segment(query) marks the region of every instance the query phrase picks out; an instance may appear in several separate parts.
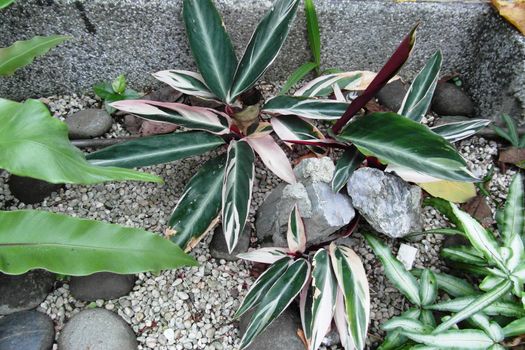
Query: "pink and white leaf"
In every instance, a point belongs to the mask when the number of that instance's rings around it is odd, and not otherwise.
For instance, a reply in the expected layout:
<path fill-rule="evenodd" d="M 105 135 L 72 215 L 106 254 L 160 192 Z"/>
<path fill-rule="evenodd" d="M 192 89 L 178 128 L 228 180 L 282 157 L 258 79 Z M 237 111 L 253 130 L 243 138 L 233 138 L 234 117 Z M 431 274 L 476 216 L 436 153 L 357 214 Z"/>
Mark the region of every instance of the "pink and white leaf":
<path fill-rule="evenodd" d="M 296 179 L 289 161 L 285 153 L 284 152 L 275 141 L 271 135 L 266 135 L 262 137 L 247 137 L 243 139 L 246 140 L 259 156 L 266 167 L 270 170 L 277 176 L 288 183 L 295 183 Z"/>
<path fill-rule="evenodd" d="M 167 84 L 176 90 L 188 95 L 196 96 L 207 99 L 220 100 L 217 96 L 210 91 L 203 78 L 200 74 L 194 72 L 182 70 L 165 70 L 152 74 L 155 78 Z"/>
<path fill-rule="evenodd" d="M 241 258 L 241 259 L 259 263 L 272 264 L 284 257 L 289 257 L 290 253 L 288 249 L 284 248 L 272 247 L 265 247 L 245 253 L 238 254 L 237 257 Z"/>
<path fill-rule="evenodd" d="M 352 338 L 350 334 L 347 320 L 346 315 L 346 311 L 343 294 L 339 287 L 337 291 L 336 304 L 334 314 L 334 321 L 340 338 L 341 344 L 345 350 L 355 350 L 355 345 Z"/>
<path fill-rule="evenodd" d="M 290 253 L 303 253 L 306 248 L 306 234 L 304 224 L 299 212 L 298 206 L 296 203 L 289 216 L 287 235 L 287 241 Z"/>

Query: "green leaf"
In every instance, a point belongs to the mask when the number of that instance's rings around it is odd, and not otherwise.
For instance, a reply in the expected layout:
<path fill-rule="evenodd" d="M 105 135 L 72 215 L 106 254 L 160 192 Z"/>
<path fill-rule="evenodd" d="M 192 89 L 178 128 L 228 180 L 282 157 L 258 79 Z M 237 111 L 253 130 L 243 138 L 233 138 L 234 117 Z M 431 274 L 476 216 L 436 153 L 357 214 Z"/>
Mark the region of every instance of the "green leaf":
<path fill-rule="evenodd" d="M 319 143 L 323 143 L 326 139 L 320 130 L 315 126 L 309 122 L 297 116 L 290 115 L 288 116 L 276 116 L 271 118 L 272 127 L 275 132 L 279 137 L 279 138 L 285 142 L 300 141 L 309 141 Z M 323 148 L 315 146 L 306 146 L 313 152 L 322 155 L 326 155 L 326 152 Z"/>
<path fill-rule="evenodd" d="M 502 119 L 503 119 L 507 127 L 507 132 L 508 138 L 512 145 L 516 147 L 519 145 L 519 135 L 518 133 L 516 124 L 512 118 L 508 115 L 502 115 Z"/>
<path fill-rule="evenodd" d="M 234 101 L 236 97 L 253 86 L 275 59 L 284 43 L 296 14 L 300 0 L 276 0 L 269 11 L 261 21 L 254 32 L 235 73 L 234 81 L 228 96 L 228 102 Z"/>
<path fill-rule="evenodd" d="M 323 75 L 309 82 L 294 93 L 295 97 L 313 98 L 316 97 L 326 97 L 333 93 L 334 93 L 334 86 L 338 86 L 342 90 L 357 90 L 361 87 L 364 74 L 360 72 L 355 72 L 341 72 L 327 75 Z"/>
<path fill-rule="evenodd" d="M 486 307 L 482 312 L 491 316 L 495 316 L 499 315 L 509 317 L 525 317 L 525 312 L 522 306 L 514 303 L 502 301 L 497 301 Z M 460 311 L 477 300 L 479 295 L 474 296 L 460 297 L 425 307 L 430 310 L 446 312 L 452 312 L 456 313 Z"/>
<path fill-rule="evenodd" d="M 504 338 L 504 334 L 502 328 L 495 322 L 491 322 L 489 318 L 485 314 L 481 313 L 477 313 L 470 318 L 469 321 L 471 323 L 477 328 L 482 330 L 495 342 L 501 342 Z"/>
<path fill-rule="evenodd" d="M 423 324 L 432 328 L 432 329 L 435 328 L 436 324 L 436 320 L 435 320 L 433 312 L 429 310 L 421 310 L 421 314 L 419 319 Z"/>
<path fill-rule="evenodd" d="M 364 160 L 364 157 L 353 145 L 345 150 L 341 156 L 337 161 L 332 181 L 331 182 L 332 191 L 336 193 L 340 191 L 348 182 L 348 181 L 355 170 Z"/>
<path fill-rule="evenodd" d="M 0 0 L 0 9 L 3 9 L 7 7 L 16 1 L 17 0 Z"/>
<path fill-rule="evenodd" d="M 82 152 L 70 144 L 68 137 L 67 125 L 59 120 L 52 117 L 45 105 L 38 100 L 28 100 L 22 104 L 0 98 L 0 147 L 0 167 L 16 175 L 30 177 L 53 183 L 93 184 L 108 181 L 121 181 L 128 180 L 162 182 L 160 178 L 156 176 L 127 169 L 93 166 L 86 161 Z"/>
<path fill-rule="evenodd" d="M 420 122 L 427 112 L 431 103 L 435 88 L 438 80 L 442 62 L 442 55 L 439 49 L 429 60 L 413 81 L 404 99 L 401 107 L 398 113 L 417 122 Z"/>
<path fill-rule="evenodd" d="M 190 131 L 188 132 L 181 132 L 164 135 L 158 135 L 147 137 L 143 137 L 133 140 L 117 144 L 87 155 L 86 157 L 91 164 L 105 166 L 117 166 L 127 168 L 140 167 L 166 163 L 205 153 L 218 147 L 224 144 L 224 140 L 220 137 L 206 132 L 198 131 Z"/>
<path fill-rule="evenodd" d="M 423 125 L 394 113 L 374 113 L 363 117 L 358 118 L 348 124 L 337 137 L 341 140 L 351 142 L 358 146 L 366 149 L 384 161 L 407 167 L 416 171 L 442 179 L 457 181 L 466 181 L 470 182 L 479 180 L 467 169 L 465 161 L 450 144 L 441 137 L 435 134 Z"/>
<path fill-rule="evenodd" d="M 519 336 L 525 334 L 525 317 L 514 320 L 503 328 L 503 330 L 505 338 L 510 337 Z"/>
<path fill-rule="evenodd" d="M 183 17 L 190 46 L 198 68 L 211 91 L 223 101 L 229 102 L 228 93 L 229 89 L 232 84 L 237 64 L 237 60 L 233 46 L 227 33 L 223 22 L 216 8 L 211 0 L 184 0 L 183 5 Z"/>
<path fill-rule="evenodd" d="M 304 224 L 301 216 L 299 212 L 298 206 L 296 203 L 295 205 L 290 213 L 289 217 L 287 233 L 287 242 L 289 249 L 290 253 L 304 253 L 306 246 L 306 236 Z"/>
<path fill-rule="evenodd" d="M 252 190 L 255 173 L 255 156 L 253 151 L 249 144 L 244 141 L 232 141 L 228 147 L 226 167 L 222 192 L 222 224 L 228 249 L 231 255 L 238 242 L 239 237 L 243 232 L 248 215 L 252 196 Z"/>
<path fill-rule="evenodd" d="M 169 221 L 168 235 L 171 240 L 183 248 L 187 251 L 192 249 L 203 237 L 208 232 L 214 227 L 218 220 L 221 207 L 222 191 L 223 181 L 225 169 L 226 155 L 224 154 L 211 159 L 206 162 L 192 178 L 187 185 L 174 210 Z"/>
<path fill-rule="evenodd" d="M 405 317 L 397 316 L 399 317 L 394 317 L 387 321 L 381 325 L 381 329 L 388 332 L 400 329 L 398 330 L 420 333 L 426 333 L 431 331 L 431 328 L 425 325 L 416 319 Z"/>
<path fill-rule="evenodd" d="M 420 278 L 419 283 L 420 287 L 419 292 L 421 303 L 421 305 L 425 306 L 431 304 L 436 300 L 438 291 L 437 279 L 432 271 L 428 269 L 425 269 L 422 274 Z"/>
<path fill-rule="evenodd" d="M 434 346 L 440 349 L 471 350 L 477 349 L 484 350 L 493 345 L 494 341 L 487 335 L 483 332 L 478 330 L 450 330 L 436 334 L 422 334 L 410 332 L 402 332 L 403 335 L 419 343 L 422 343 L 429 346 Z"/>
<path fill-rule="evenodd" d="M 125 91 L 127 86 L 127 82 L 125 76 L 122 74 L 121 73 L 112 83 L 112 90 L 118 94 L 123 94 Z"/>
<path fill-rule="evenodd" d="M 458 234 L 465 235 L 462 228 L 460 220 L 456 217 L 448 201 L 440 198 L 432 198 L 428 197 L 423 200 L 423 206 L 430 206 L 434 208 L 438 211 L 444 216 L 459 229 Z"/>
<path fill-rule="evenodd" d="M 319 66 L 315 63 L 311 62 L 307 62 L 295 70 L 290 76 L 281 89 L 281 90 L 278 95 L 284 95 L 295 85 L 309 73 L 313 70 L 317 68 Z"/>
<path fill-rule="evenodd" d="M 517 173 L 513 178 L 511 183 L 504 207 L 503 214 L 503 220 L 502 235 L 506 245 L 509 246 L 513 236 L 517 235 L 521 238 L 524 234 L 524 195 L 523 180 L 521 174 Z"/>
<path fill-rule="evenodd" d="M 449 123 L 437 126 L 431 128 L 431 131 L 441 136 L 450 142 L 456 142 L 474 135 L 477 131 L 490 124 L 491 122 L 490 120 L 480 119 L 474 119 L 472 120 Z"/>
<path fill-rule="evenodd" d="M 107 82 L 102 82 L 94 85 L 93 86 L 93 90 L 95 94 L 99 97 L 104 100 L 111 99 L 117 102 L 120 95 L 115 92 L 111 83 Z"/>
<path fill-rule="evenodd" d="M 389 248 L 380 240 L 371 234 L 363 234 L 366 240 L 377 256 L 381 261 L 386 275 L 390 282 L 414 304 L 421 305 L 421 300 L 419 296 L 419 287 L 418 283 L 412 274 L 410 274 L 399 260 L 393 256 Z"/>
<path fill-rule="evenodd" d="M 438 288 L 444 291 L 448 294 L 453 297 L 461 297 L 480 293 L 475 289 L 467 282 L 463 279 L 450 275 L 442 273 L 433 272 L 437 282 Z M 419 277 L 422 270 L 415 269 L 411 272 Z"/>
<path fill-rule="evenodd" d="M 317 67 L 319 67 L 321 63 L 321 43 L 320 34 L 317 15 L 315 7 L 313 0 L 305 0 L 304 3 L 306 20 L 307 26 L 308 40 L 311 52 Z"/>
<path fill-rule="evenodd" d="M 364 349 L 368 326 L 370 319 L 370 294 L 368 282 L 363 264 L 360 259 L 354 251 L 348 247 L 341 245 L 336 245 L 332 243 L 330 246 L 330 254 L 332 265 L 337 281 L 339 288 L 343 294 L 344 300 L 347 331 L 356 349 Z"/>
<path fill-rule="evenodd" d="M 274 115 L 295 115 L 309 119 L 326 120 L 334 120 L 340 118 L 348 106 L 348 103 L 344 102 L 340 102 L 333 100 L 326 100 L 310 99 L 302 97 L 290 96 L 277 96 L 267 101 L 265 105 L 262 108 L 262 112 Z"/>
<path fill-rule="evenodd" d="M 233 318 L 238 318 L 246 312 L 254 307 L 258 306 L 261 301 L 276 281 L 283 275 L 290 265 L 292 261 L 289 257 L 285 257 L 272 264 L 254 283 L 248 292 L 239 308 Z"/>
<path fill-rule="evenodd" d="M 474 301 L 469 304 L 446 321 L 442 323 L 434 329 L 433 333 L 436 334 L 446 330 L 456 324 L 483 310 L 499 299 L 505 295 L 510 291 L 512 287 L 512 283 L 509 281 L 504 281 L 498 286 L 489 292 L 476 297 Z"/>
<path fill-rule="evenodd" d="M 249 252 L 237 254 L 237 257 L 246 260 L 266 264 L 272 264 L 284 257 L 288 257 L 290 256 L 288 248 L 274 247 L 264 247 L 258 249 L 249 251 Z"/>
<path fill-rule="evenodd" d="M 408 339 L 402 335 L 400 330 L 394 330 L 396 331 L 388 332 L 382 344 L 378 348 L 378 350 L 399 350 L 401 346 L 408 342 Z M 399 316 L 402 317 L 412 319 L 417 319 L 420 317 L 421 313 L 420 309 L 416 308 L 411 308 L 406 311 Z"/>
<path fill-rule="evenodd" d="M 299 259 L 290 265 L 286 272 L 279 278 L 267 292 L 254 313 L 243 337 L 241 340 L 240 349 L 244 349 L 250 345 L 256 336 L 262 333 L 288 306 L 300 292 L 308 280 L 310 267 L 307 261 L 303 259 Z"/>
<path fill-rule="evenodd" d="M 179 70 L 165 70 L 153 74 L 154 77 L 170 86 L 180 92 L 185 94 L 199 97 L 207 99 L 219 99 L 215 94 L 210 91 L 203 78 L 200 74 L 189 71 Z"/>
<path fill-rule="evenodd" d="M 0 48 L 0 76 L 8 76 L 13 74 L 16 70 L 33 62 L 36 57 L 44 55 L 51 49 L 59 45 L 65 41 L 72 38 L 68 36 L 36 36 L 29 40 L 19 41 L 15 42 L 12 46 L 4 48 Z"/>
<path fill-rule="evenodd" d="M 21 274 L 33 269 L 45 269 L 56 273 L 68 275 L 87 275 L 97 272 L 106 271 L 123 274 L 127 274 L 176 268 L 186 265 L 197 266 L 195 260 L 182 252 L 179 247 L 158 235 L 135 228 L 128 228 L 117 225 L 41 211 L 22 211 L 0 212 L 0 271 L 9 274 Z"/>
<path fill-rule="evenodd" d="M 465 246 L 458 246 L 454 247 L 442 248 L 441 253 L 442 257 L 453 261 L 480 266 L 487 266 L 487 264 L 483 257 L 477 252 L 474 248 Z"/>

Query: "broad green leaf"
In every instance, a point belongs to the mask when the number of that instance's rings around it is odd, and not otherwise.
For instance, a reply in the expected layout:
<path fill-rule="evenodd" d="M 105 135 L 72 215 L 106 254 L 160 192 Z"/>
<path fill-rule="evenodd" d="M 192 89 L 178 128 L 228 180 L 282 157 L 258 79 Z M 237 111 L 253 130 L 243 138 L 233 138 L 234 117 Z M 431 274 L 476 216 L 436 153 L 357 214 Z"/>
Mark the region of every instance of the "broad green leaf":
<path fill-rule="evenodd" d="M 407 338 L 402 335 L 400 330 L 394 330 L 396 331 L 388 332 L 382 344 L 378 348 L 378 350 L 397 350 L 403 345 L 408 342 L 408 338 Z M 421 310 L 417 308 L 411 308 L 406 311 L 399 316 L 402 317 L 412 319 L 418 319 L 421 314 Z"/>
<path fill-rule="evenodd" d="M 297 116 L 289 115 L 291 116 L 276 116 L 271 119 L 272 128 L 279 137 L 279 138 L 285 142 L 292 141 L 309 141 L 322 143 L 328 141 L 317 127 L 313 125 L 309 122 Z M 327 153 L 323 148 L 314 146 L 308 146 L 310 150 L 317 154 L 323 155 Z"/>
<path fill-rule="evenodd" d="M 228 96 L 228 92 L 232 84 L 237 64 L 237 60 L 233 46 L 225 28 L 224 23 L 213 3 L 212 0 L 184 0 L 183 5 L 183 16 L 187 35 L 192 52 L 198 68 L 204 80 L 211 91 L 223 101 L 230 102 Z"/>
<path fill-rule="evenodd" d="M 342 90 L 362 90 L 364 85 L 364 89 L 369 82 L 368 78 L 375 75 L 375 73 L 364 71 L 352 71 L 326 75 L 323 75 L 309 82 L 294 93 L 294 96 L 299 97 L 307 98 L 322 97 L 326 97 L 333 93 L 334 93 L 334 86 L 338 86 Z"/>
<path fill-rule="evenodd" d="M 51 49 L 59 45 L 65 41 L 72 38 L 68 36 L 55 35 L 57 36 L 36 36 L 29 40 L 19 41 L 16 42 L 11 46 L 4 48 L 0 48 L 0 76 L 8 76 L 13 74 L 16 70 L 33 62 L 36 57 L 44 55 Z"/>
<path fill-rule="evenodd" d="M 242 339 L 241 340 L 240 349 L 244 349 L 250 345 L 256 336 L 262 333 L 289 305 L 301 291 L 308 280 L 310 267 L 308 262 L 302 258 L 292 263 L 287 270 L 286 270 L 266 293 L 253 315 Z"/>
<path fill-rule="evenodd" d="M 171 240 L 187 251 L 191 250 L 203 237 L 207 233 L 214 227 L 218 220 L 221 208 L 222 190 L 226 158 L 225 153 L 206 162 L 192 178 L 187 185 L 176 206 L 172 214 L 168 224 L 170 228 L 166 231 Z"/>
<path fill-rule="evenodd" d="M 158 235 L 140 229 L 123 227 L 118 225 L 66 216 L 48 212 L 23 210 L 7 212 L 0 211 L 0 271 L 9 274 L 21 274 L 33 269 L 44 269 L 56 273 L 68 275 L 85 275 L 105 271 L 126 274 L 177 268 L 186 265 L 193 266 L 197 265 L 195 260 L 182 252 L 179 247 Z"/>
<path fill-rule="evenodd" d="M 346 126 L 337 139 L 354 143 L 358 147 L 365 148 L 379 158 L 387 162 L 397 164 L 440 179 L 456 181 L 477 181 L 478 179 L 467 169 L 465 161 L 450 144 L 441 137 L 433 133 L 425 126 L 394 113 L 374 113 L 363 117 L 357 118 Z"/>
<path fill-rule="evenodd" d="M 446 321 L 442 323 L 434 329 L 433 333 L 436 334 L 446 330 L 458 323 L 483 310 L 499 299 L 505 295 L 510 291 L 512 287 L 512 283 L 509 281 L 505 281 L 491 291 L 477 297 L 476 297 L 474 301 L 469 304 Z"/>
<path fill-rule="evenodd" d="M 232 102 L 239 95 L 253 86 L 275 59 L 284 43 L 296 14 L 300 0 L 276 0 L 270 10 L 260 22 L 255 30 L 239 64 L 235 73 L 235 77 L 228 96 L 228 102 Z"/>
<path fill-rule="evenodd" d="M 16 1 L 17 0 L 0 0 L 0 9 L 3 9 L 7 7 Z"/>
<path fill-rule="evenodd" d="M 487 266 L 485 259 L 481 256 L 479 254 L 474 248 L 465 246 L 458 246 L 454 247 L 443 248 L 441 251 L 441 256 L 447 259 L 454 261 L 480 266 Z"/>
<path fill-rule="evenodd" d="M 133 140 L 117 144 L 89 154 L 86 157 L 91 164 L 103 166 L 117 166 L 127 168 L 140 167 L 166 163 L 205 153 L 218 147 L 224 144 L 224 140 L 217 136 L 206 132 L 198 131 L 190 131 L 188 132 L 181 132 L 164 135 L 158 135 L 147 137 L 143 137 Z"/>
<path fill-rule="evenodd" d="M 467 282 L 463 279 L 450 275 L 442 273 L 433 272 L 437 282 L 438 288 L 444 291 L 448 294 L 453 297 L 461 297 L 480 293 L 475 289 Z M 419 277 L 422 270 L 417 269 L 413 269 L 412 273 Z"/>
<path fill-rule="evenodd" d="M 296 203 L 295 205 L 290 213 L 289 217 L 287 233 L 287 242 L 289 249 L 290 253 L 303 253 L 306 248 L 306 234 L 304 224 L 301 216 L 299 212 L 298 206 Z"/>
<path fill-rule="evenodd" d="M 401 262 L 394 257 L 388 247 L 380 240 L 371 234 L 363 234 L 366 240 L 377 256 L 381 261 L 386 275 L 390 282 L 414 304 L 421 305 L 421 301 L 419 295 L 419 285 L 414 276 L 407 271 Z"/>
<path fill-rule="evenodd" d="M 477 131 L 490 124 L 491 120 L 479 119 L 475 119 L 473 120 L 463 121 L 459 122 L 455 122 L 437 126 L 430 128 L 433 132 L 441 136 L 451 143 L 456 142 L 474 135 Z"/>
<path fill-rule="evenodd" d="M 260 302 L 264 297 L 268 291 L 279 278 L 286 272 L 292 261 L 289 257 L 285 258 L 281 258 L 270 266 L 254 283 L 248 292 L 236 313 L 235 312 L 234 318 L 238 318 L 246 312 L 254 307 L 258 306 Z"/>
<path fill-rule="evenodd" d="M 525 317 L 525 311 L 521 305 L 514 303 L 503 301 L 497 301 L 484 308 L 483 313 L 484 313 L 490 316 L 494 316 L 499 315 L 509 317 Z M 456 313 L 462 310 L 477 300 L 482 295 L 478 295 L 474 296 L 459 297 L 451 300 L 440 302 L 436 304 L 425 307 L 430 310 Z"/>
<path fill-rule="evenodd" d="M 239 237 L 243 232 L 249 212 L 251 202 L 253 183 L 255 175 L 255 156 L 253 151 L 249 144 L 244 141 L 232 141 L 228 149 L 226 167 L 222 192 L 222 224 L 227 246 L 231 254 L 238 242 Z"/>
<path fill-rule="evenodd" d="M 506 245 L 509 246 L 513 236 L 517 235 L 521 238 L 524 233 L 524 195 L 523 180 L 521 175 L 518 172 L 513 178 L 511 183 L 504 207 L 503 214 L 503 220 L 502 235 Z"/>
<path fill-rule="evenodd" d="M 421 303 L 421 305 L 425 306 L 431 304 L 436 300 L 438 291 L 437 279 L 432 271 L 428 269 L 425 269 L 422 274 L 420 278 L 419 283 L 420 287 L 419 292 Z"/>
<path fill-rule="evenodd" d="M 284 95 L 295 85 L 309 73 L 314 69 L 318 68 L 318 64 L 311 62 L 307 62 L 299 67 L 293 72 L 280 90 L 279 95 Z"/>
<path fill-rule="evenodd" d="M 306 22 L 307 26 L 308 40 L 311 52 L 314 58 L 314 61 L 318 68 L 321 64 L 321 43 L 319 27 L 317 15 L 315 7 L 313 0 L 305 0 L 304 3 Z"/>
<path fill-rule="evenodd" d="M 509 337 L 518 336 L 525 334 L 525 317 L 514 320 L 503 328 L 503 330 L 505 338 Z"/>
<path fill-rule="evenodd" d="M 108 181 L 123 181 L 127 180 L 161 182 L 160 178 L 156 176 L 131 170 L 111 167 L 100 167 L 89 164 L 84 157 L 83 153 L 69 143 L 67 125 L 59 120 L 52 117 L 45 105 L 38 100 L 28 100 L 22 104 L 6 100 L 0 99 L 0 149 L 0 167 L 16 175 L 30 177 L 53 183 L 93 184 Z"/>
<path fill-rule="evenodd" d="M 348 102 L 340 102 L 333 100 L 328 100 L 310 99 L 302 97 L 288 96 L 277 96 L 267 101 L 262 108 L 262 112 L 274 115 L 296 115 L 304 118 L 322 120 L 334 120 L 340 118 L 348 106 Z"/>
<path fill-rule="evenodd" d="M 387 321 L 381 325 L 381 329 L 388 332 L 400 329 L 399 330 L 411 332 L 422 333 L 427 333 L 431 331 L 431 328 L 425 325 L 416 319 L 405 317 L 397 316 L 399 317 L 394 317 Z"/>
<path fill-rule="evenodd" d="M 185 127 L 189 129 L 202 130 L 217 134 L 227 134 L 230 132 L 229 127 L 231 120 L 229 116 L 216 110 L 209 108 L 190 106 L 180 103 L 174 103 L 160 102 L 145 100 L 129 100 L 112 103 L 111 106 L 115 108 L 129 113 L 136 114 L 140 117 L 148 120 L 173 124 Z"/>
<path fill-rule="evenodd" d="M 474 349 L 485 350 L 494 344 L 494 342 L 490 337 L 480 330 L 450 330 L 442 332 L 438 334 L 422 334 L 411 332 L 402 332 L 403 335 L 419 343 L 422 343 L 429 346 L 434 346 L 440 349 L 469 350 L 476 350 Z"/>
<path fill-rule="evenodd" d="M 495 342 L 501 342 L 504 338 L 504 333 L 501 327 L 497 323 L 490 320 L 484 313 L 478 313 L 470 317 L 469 322 L 473 324 L 476 327 L 482 330 Z"/>
<path fill-rule="evenodd" d="M 398 113 L 399 114 L 418 122 L 425 116 L 430 106 L 441 68 L 442 60 L 442 56 L 441 51 L 438 50 L 429 60 L 413 81 L 402 103 L 402 105 Z"/>
<path fill-rule="evenodd" d="M 341 156 L 337 161 L 333 177 L 331 183 L 332 191 L 336 193 L 340 191 L 348 182 L 355 169 L 364 161 L 364 157 L 353 145 L 345 150 Z"/>
<path fill-rule="evenodd" d="M 245 253 L 241 253 L 237 255 L 237 257 L 246 260 L 261 263 L 268 264 L 272 264 L 286 256 L 290 256 L 288 249 L 284 248 L 274 247 L 266 247 L 262 248 Z"/>
<path fill-rule="evenodd" d="M 467 182 L 462 182 L 443 180 L 439 180 L 441 181 L 422 183 L 418 183 L 419 188 L 420 187 L 434 197 L 440 198 L 456 203 L 464 203 L 476 196 L 476 187 L 473 183 Z"/>
<path fill-rule="evenodd" d="M 167 84 L 176 90 L 188 95 L 196 96 L 201 98 L 217 100 L 219 99 L 207 86 L 202 75 L 194 72 L 181 70 L 165 70 L 152 74 L 155 78 Z"/>
<path fill-rule="evenodd" d="M 348 333 L 357 349 L 364 349 L 368 326 L 370 319 L 370 294 L 367 277 L 361 260 L 353 250 L 346 246 L 330 244 L 330 254 L 332 265 L 337 281 L 339 287 L 343 294 L 345 307 L 346 321 L 348 329 Z"/>

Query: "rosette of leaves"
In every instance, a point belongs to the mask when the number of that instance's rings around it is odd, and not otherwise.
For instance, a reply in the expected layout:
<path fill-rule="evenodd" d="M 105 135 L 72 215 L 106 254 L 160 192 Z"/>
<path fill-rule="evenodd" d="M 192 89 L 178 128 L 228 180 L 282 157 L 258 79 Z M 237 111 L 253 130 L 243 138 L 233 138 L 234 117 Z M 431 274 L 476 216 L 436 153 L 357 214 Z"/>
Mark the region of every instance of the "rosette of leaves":
<path fill-rule="evenodd" d="M 435 349 L 497 349 L 512 348 L 522 342 L 521 336 L 525 333 L 525 317 L 523 288 L 525 281 L 525 259 L 523 238 L 524 228 L 523 183 L 521 175 L 517 174 L 513 179 L 504 208 L 499 216 L 499 235 L 487 230 L 468 214 L 460 210 L 452 203 L 440 203 L 440 209 L 457 225 L 455 230 L 439 230 L 444 233 L 461 233 L 471 244 L 445 248 L 441 251 L 443 257 L 452 261 L 458 269 L 479 277 L 480 283 L 475 287 L 460 278 L 427 270 L 415 270 L 414 275 L 419 276 L 419 281 L 402 266 L 391 254 L 387 247 L 371 234 L 366 236 L 370 245 L 383 264 L 386 276 L 415 306 L 400 316 L 391 319 L 381 327 L 389 333 L 380 349 L 413 348 L 417 342 L 416 348 Z M 444 291 L 451 299 L 437 302 L 438 289 Z M 437 322 L 433 315 L 434 310 L 446 315 Z"/>
<path fill-rule="evenodd" d="M 303 222 L 296 205 L 290 213 L 287 235 L 288 248 L 264 248 L 238 255 L 243 259 L 272 265 L 255 281 L 235 315 L 238 318 L 251 309 L 254 311 L 240 345 L 242 350 L 251 344 L 256 336 L 260 335 L 299 295 L 303 334 L 309 350 L 314 350 L 319 348 L 324 337 L 330 331 L 333 321 L 341 338 L 341 342 L 345 349 L 364 349 L 370 315 L 370 297 L 368 283 L 362 262 L 355 252 L 349 247 L 332 243 L 329 247 L 322 247 L 315 251 L 306 252 L 306 235 Z"/>
<path fill-rule="evenodd" d="M 97 84 L 93 86 L 93 90 L 97 96 L 101 98 L 104 102 L 104 106 L 107 112 L 111 114 L 117 110 L 115 108 L 110 106 L 110 104 L 117 101 L 126 100 L 131 100 L 140 98 L 141 94 L 127 86 L 127 81 L 124 74 L 120 74 L 116 79 L 111 82 L 102 82 Z"/>

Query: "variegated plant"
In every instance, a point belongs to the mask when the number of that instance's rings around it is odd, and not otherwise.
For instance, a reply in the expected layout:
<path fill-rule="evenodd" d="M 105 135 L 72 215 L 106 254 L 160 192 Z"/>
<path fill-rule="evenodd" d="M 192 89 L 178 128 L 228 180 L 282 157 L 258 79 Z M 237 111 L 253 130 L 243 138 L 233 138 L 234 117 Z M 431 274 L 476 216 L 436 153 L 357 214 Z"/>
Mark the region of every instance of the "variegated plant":
<path fill-rule="evenodd" d="M 415 305 L 400 316 L 393 318 L 381 326 L 388 334 L 384 342 L 379 349 L 383 350 L 415 347 L 414 343 L 422 344 L 416 348 L 435 349 L 498 349 L 511 348 L 521 343 L 521 338 L 512 339 L 525 333 L 525 303 L 523 289 L 525 281 L 525 273 L 523 180 L 520 174 L 516 174 L 511 184 L 506 203 L 499 217 L 500 234 L 498 235 L 484 228 L 474 219 L 451 203 L 443 210 L 458 227 L 454 230 L 439 230 L 443 233 L 461 233 L 471 244 L 444 248 L 441 255 L 451 260 L 472 275 L 481 277 L 478 287 L 472 286 L 464 280 L 450 275 L 423 270 L 417 270 L 413 273 L 419 277 L 419 281 L 400 264 L 391 254 L 387 247 L 371 234 L 366 236 L 369 243 L 384 265 L 386 277 Z M 454 299 L 436 302 L 439 289 Z M 440 323 L 436 322 L 433 311 L 450 314 L 441 318 Z"/>
<path fill-rule="evenodd" d="M 250 345 L 256 336 L 260 334 L 300 295 L 300 307 L 303 332 L 308 350 L 314 350 L 319 348 L 324 337 L 330 331 L 333 320 L 340 335 L 342 345 L 348 350 L 357 349 L 364 349 L 370 315 L 370 295 L 365 271 L 360 259 L 352 249 L 344 245 L 337 245 L 333 243 L 328 247 L 309 252 L 306 251 L 306 235 L 303 223 L 296 205 L 290 213 L 287 235 L 288 248 L 264 248 L 238 255 L 243 259 L 261 263 L 272 264 L 255 282 L 236 313 L 238 318 L 251 309 L 255 310 L 241 342 L 241 349 Z"/>

